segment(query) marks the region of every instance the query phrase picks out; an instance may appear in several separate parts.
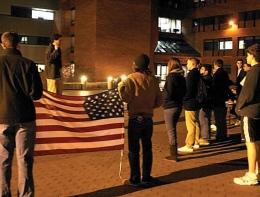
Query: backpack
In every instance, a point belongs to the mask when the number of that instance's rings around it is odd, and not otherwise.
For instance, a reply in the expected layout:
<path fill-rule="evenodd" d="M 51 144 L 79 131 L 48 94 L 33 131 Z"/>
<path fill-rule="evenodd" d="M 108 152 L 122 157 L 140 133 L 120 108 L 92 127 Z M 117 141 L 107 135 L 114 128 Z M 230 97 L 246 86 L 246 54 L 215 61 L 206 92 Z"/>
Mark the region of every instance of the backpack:
<path fill-rule="evenodd" d="M 206 102 L 207 100 L 208 95 L 207 92 L 207 87 L 205 83 L 202 78 L 203 77 L 200 77 L 197 88 L 197 92 L 196 99 L 198 102 L 199 103 L 201 104 Z"/>

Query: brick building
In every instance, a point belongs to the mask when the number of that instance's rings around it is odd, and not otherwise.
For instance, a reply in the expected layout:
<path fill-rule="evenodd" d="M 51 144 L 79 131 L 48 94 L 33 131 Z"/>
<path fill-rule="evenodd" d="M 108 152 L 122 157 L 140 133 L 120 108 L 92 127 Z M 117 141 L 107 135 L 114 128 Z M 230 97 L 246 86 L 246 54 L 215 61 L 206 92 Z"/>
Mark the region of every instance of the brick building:
<path fill-rule="evenodd" d="M 187 58 L 192 56 L 201 58 L 202 63 L 212 64 L 216 58 L 222 58 L 225 63 L 225 68 L 230 72 L 231 77 L 235 77 L 235 62 L 237 58 L 244 57 L 246 48 L 253 43 L 260 42 L 260 0 L 254 0 L 137 0 L 48 0 L 44 1 L 16 0 L 6 3 L 1 3 L 7 1 L 0 0 L 0 33 L 7 30 L 13 30 L 26 37 L 21 51 L 27 56 L 33 59 L 38 63 L 44 63 L 44 48 L 49 36 L 54 32 L 58 32 L 63 35 L 62 42 L 63 65 L 71 69 L 70 65 L 75 65 L 75 75 L 68 80 L 78 81 L 80 75 L 84 74 L 88 76 L 89 81 L 105 81 L 108 76 L 116 77 L 131 72 L 133 58 L 140 53 L 148 53 L 151 58 L 151 69 L 164 80 L 166 72 L 166 64 L 170 56 L 179 57 L 184 65 Z M 53 20 L 47 20 L 43 18 L 32 19 L 28 12 L 28 7 L 31 13 L 34 8 L 44 8 L 54 13 Z M 32 42 L 37 37 L 37 42 Z"/>

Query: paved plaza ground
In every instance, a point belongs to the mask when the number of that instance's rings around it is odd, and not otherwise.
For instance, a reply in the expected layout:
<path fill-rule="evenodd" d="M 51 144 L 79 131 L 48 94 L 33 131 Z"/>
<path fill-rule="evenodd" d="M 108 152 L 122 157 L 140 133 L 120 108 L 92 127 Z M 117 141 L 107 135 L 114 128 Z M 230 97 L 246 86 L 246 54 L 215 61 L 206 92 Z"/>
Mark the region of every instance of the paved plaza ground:
<path fill-rule="evenodd" d="M 226 142 L 217 143 L 213 141 L 211 145 L 203 147 L 191 154 L 180 156 L 180 161 L 176 163 L 168 161 L 164 159 L 168 154 L 168 144 L 163 117 L 162 108 L 156 110 L 154 120 L 155 122 L 153 140 L 153 147 L 154 159 L 152 175 L 160 180 L 163 184 L 150 188 L 138 188 L 122 185 L 122 181 L 119 176 L 119 167 L 121 155 L 120 151 L 95 152 L 63 155 L 39 156 L 35 158 L 34 172 L 36 191 L 36 197 L 65 197 L 70 196 L 87 197 L 98 196 L 102 197 L 117 196 L 152 196 L 201 197 L 207 196 L 212 197 L 227 197 L 231 196 L 248 197 L 260 197 L 260 185 L 256 186 L 240 186 L 233 184 L 233 177 L 240 176 L 246 172 L 247 168 L 246 152 L 244 143 L 240 143 L 239 134 L 239 127 L 233 127 L 229 124 L 229 138 Z M 129 178 L 129 166 L 127 156 L 127 139 L 122 160 L 122 171 L 121 175 L 123 179 Z M 184 140 L 186 133 L 186 129 L 183 116 L 178 125 L 178 140 L 179 146 L 184 145 Z M 12 188 L 13 196 L 16 196 L 17 174 L 17 166 L 14 159 L 13 171 Z"/>

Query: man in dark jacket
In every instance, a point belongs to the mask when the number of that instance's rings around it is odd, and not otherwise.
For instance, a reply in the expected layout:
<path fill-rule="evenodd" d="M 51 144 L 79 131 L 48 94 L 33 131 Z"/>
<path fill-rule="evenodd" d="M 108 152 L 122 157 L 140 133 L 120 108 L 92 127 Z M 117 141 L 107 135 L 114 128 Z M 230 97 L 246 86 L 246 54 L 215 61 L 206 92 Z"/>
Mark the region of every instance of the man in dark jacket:
<path fill-rule="evenodd" d="M 201 131 L 200 135 L 199 144 L 202 145 L 207 145 L 209 144 L 210 134 L 211 117 L 212 107 L 212 69 L 211 65 L 205 64 L 200 67 L 201 80 L 202 79 L 205 85 L 206 89 L 206 96 L 205 100 L 201 103 L 201 108 L 199 113 L 200 127 L 200 131 Z"/>
<path fill-rule="evenodd" d="M 222 59 L 217 59 L 214 63 L 214 71 L 212 84 L 213 98 L 212 102 L 213 106 L 213 111 L 215 119 L 215 124 L 217 128 L 216 140 L 221 141 L 225 140 L 227 137 L 227 129 L 226 118 L 227 110 L 225 102 L 229 99 L 231 91 L 230 91 L 229 87 L 231 84 L 231 82 L 227 73 L 223 68 L 224 63 Z"/>
<path fill-rule="evenodd" d="M 47 55 L 46 59 L 47 59 L 46 65 L 46 69 L 47 87 L 47 91 L 54 92 L 52 93 L 57 93 L 61 94 L 62 93 L 61 86 L 61 71 L 62 65 L 61 56 L 60 41 L 61 35 L 59 34 L 54 34 L 52 38 L 51 44 L 49 46 L 47 50 Z"/>
<path fill-rule="evenodd" d="M 195 149 L 199 148 L 199 141 L 198 143 L 200 131 L 199 124 L 199 115 L 200 105 L 196 98 L 197 96 L 198 89 L 198 85 L 200 78 L 200 74 L 198 68 L 199 60 L 198 60 L 194 58 L 190 58 L 187 62 L 187 69 L 189 70 L 188 74 L 186 78 L 186 93 L 183 99 L 183 106 L 185 110 L 185 120 L 188 133 L 187 134 L 186 139 L 185 141 L 186 145 L 178 149 L 179 152 L 189 153 L 193 152 L 193 149 Z"/>
<path fill-rule="evenodd" d="M 260 182 L 260 177 L 258 173 L 259 172 L 260 156 L 260 129 L 259 131 L 260 125 L 260 44 L 255 44 L 247 49 L 247 63 L 251 65 L 251 70 L 247 72 L 246 78 L 243 86 L 239 96 L 236 108 L 237 113 L 243 117 L 244 132 L 246 141 L 248 162 L 248 171 L 243 177 L 234 178 L 234 183 L 241 185 L 256 185 Z"/>
<path fill-rule="evenodd" d="M 33 168 L 33 156 L 35 137 L 36 126 L 35 122 L 36 116 L 33 101 L 39 99 L 42 95 L 42 83 L 36 66 L 34 62 L 21 56 L 21 52 L 17 48 L 19 41 L 19 37 L 17 33 L 6 32 L 1 35 L 2 46 L 4 50 L 0 57 L 0 114 L 0 191 L 0 195 L 6 197 L 11 196 L 10 188 L 11 170 L 11 166 L 14 149 L 16 146 L 16 151 L 18 170 L 18 196 L 34 196 L 34 188 L 32 168 Z"/>

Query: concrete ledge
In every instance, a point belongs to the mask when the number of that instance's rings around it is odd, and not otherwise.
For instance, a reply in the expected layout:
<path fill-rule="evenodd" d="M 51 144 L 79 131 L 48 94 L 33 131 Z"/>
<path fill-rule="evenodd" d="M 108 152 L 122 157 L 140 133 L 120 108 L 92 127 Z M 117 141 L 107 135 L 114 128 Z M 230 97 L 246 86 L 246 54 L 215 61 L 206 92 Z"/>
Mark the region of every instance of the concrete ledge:
<path fill-rule="evenodd" d="M 106 90 L 107 88 L 107 82 L 88 82 L 84 84 L 85 83 L 77 82 L 64 82 L 63 85 L 63 89 L 66 90 Z"/>

